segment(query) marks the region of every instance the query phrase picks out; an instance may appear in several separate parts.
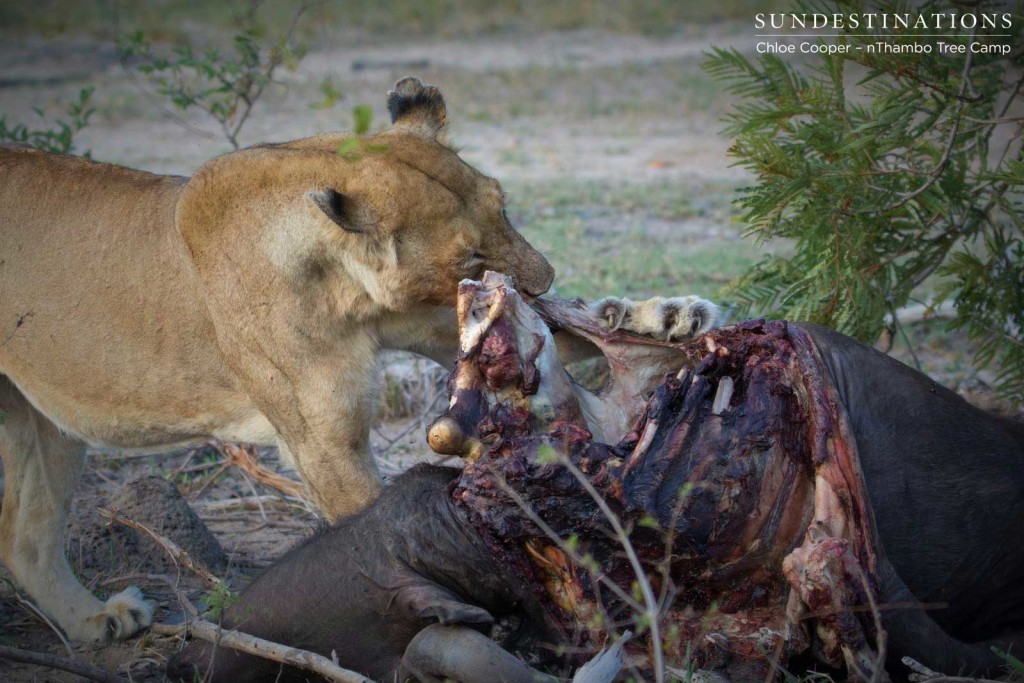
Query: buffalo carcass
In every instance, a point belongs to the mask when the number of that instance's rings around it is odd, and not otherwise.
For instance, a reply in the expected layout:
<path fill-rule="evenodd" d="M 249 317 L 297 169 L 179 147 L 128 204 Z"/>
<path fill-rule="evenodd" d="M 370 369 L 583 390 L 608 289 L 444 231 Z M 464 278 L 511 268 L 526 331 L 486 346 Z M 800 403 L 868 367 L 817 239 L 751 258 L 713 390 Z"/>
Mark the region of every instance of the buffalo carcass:
<path fill-rule="evenodd" d="M 1002 662 L 990 648 L 1024 646 L 1024 427 L 974 409 L 926 377 L 853 340 L 816 326 L 756 321 L 710 332 L 693 343 L 677 344 L 638 339 L 615 329 L 617 301 L 605 301 L 597 308 L 547 299 L 528 308 L 499 276 L 460 287 L 461 351 L 450 380 L 450 408 L 431 428 L 428 439 L 436 450 L 470 459 L 463 473 L 428 477 L 419 469 L 399 479 L 427 492 L 428 503 L 399 505 L 386 494 L 371 511 L 328 532 L 288 557 L 250 587 L 227 613 L 230 626 L 328 654 L 335 649 L 342 664 L 379 676 L 349 651 L 342 629 L 372 639 L 390 671 L 398 671 L 405 647 L 428 623 L 482 623 L 485 615 L 403 607 L 404 571 L 443 590 L 422 590 L 426 604 L 453 602 L 515 616 L 534 628 L 533 640 L 552 640 L 583 659 L 619 628 L 641 633 L 627 647 L 631 666 L 642 672 L 662 658 L 669 667 L 699 666 L 740 680 L 761 679 L 796 655 L 847 668 L 853 678 L 901 677 L 903 655 L 946 672 L 995 670 Z M 598 346 L 609 360 L 612 381 L 603 392 L 589 393 L 573 383 L 556 360 L 549 327 L 578 334 Z M 406 657 L 406 673 L 491 681 L 482 664 L 445 661 L 451 645 L 430 628 Z M 204 646 L 192 644 L 177 663 L 198 661 Z M 658 609 L 658 649 L 650 635 L 651 609 Z M 354 575 L 371 577 L 360 592 L 347 590 Z M 499 665 L 524 676 L 535 676 L 512 660 Z M 396 527 L 415 542 L 391 542 Z"/>

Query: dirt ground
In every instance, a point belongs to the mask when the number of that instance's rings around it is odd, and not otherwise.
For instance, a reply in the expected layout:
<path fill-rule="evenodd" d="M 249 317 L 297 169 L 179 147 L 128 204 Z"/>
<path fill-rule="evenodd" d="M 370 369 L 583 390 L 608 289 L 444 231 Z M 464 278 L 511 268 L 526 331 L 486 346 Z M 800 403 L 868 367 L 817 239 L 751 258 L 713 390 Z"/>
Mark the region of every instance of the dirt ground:
<path fill-rule="evenodd" d="M 375 39 L 344 31 L 322 31 L 296 70 L 281 72 L 281 83 L 270 88 L 241 135 L 243 142 L 278 141 L 351 126 L 351 105 L 372 104 L 375 128 L 385 123 L 384 94 L 395 80 L 411 72 L 443 88 L 454 138 L 467 161 L 501 180 L 512 193 L 513 213 L 529 238 L 558 256 L 552 259 L 569 284 L 561 293 L 592 295 L 597 288 L 615 288 L 607 294 L 699 294 L 713 299 L 717 287 L 743 265 L 712 260 L 695 264 L 702 277 L 635 282 L 612 271 L 601 279 L 582 268 L 559 245 L 578 231 L 602 261 L 633 258 L 639 271 L 649 267 L 645 257 L 629 255 L 641 242 L 656 249 L 682 243 L 690 253 L 711 254 L 758 249 L 742 242 L 742 229 L 731 206 L 732 189 L 750 180 L 727 156 L 729 142 L 717 133 L 730 101 L 699 68 L 702 52 L 713 44 L 751 50 L 754 42 L 743 25 L 690 26 L 669 37 L 582 32 L 503 35 L 438 41 Z M 81 576 L 100 593 L 114 593 L 126 585 L 125 575 L 162 574 L 177 582 L 198 603 L 207 588 L 190 573 L 158 559 L 145 565 L 125 551 L 94 512 L 121 484 L 146 474 L 173 480 L 223 546 L 229 560 L 223 574 L 235 588 L 311 532 L 319 521 L 308 507 L 258 483 L 238 467 L 225 467 L 221 451 L 209 447 L 167 454 L 92 453 L 75 502 L 68 552 Z M 147 84 L 123 70 L 110 42 L 70 36 L 48 40 L 32 36 L 0 42 L 0 113 L 15 121 L 34 121 L 33 107 L 58 110 L 86 84 L 95 85 L 96 115 L 76 142 L 98 159 L 164 173 L 187 174 L 206 159 L 230 149 L 208 119 L 171 110 Z M 403 357 L 386 363 L 385 397 L 374 433 L 375 452 L 389 476 L 429 456 L 423 438 L 427 416 L 437 409 L 443 371 Z M 991 377 L 970 367 L 968 342 L 930 328 L 912 330 L 913 347 L 924 369 L 987 407 L 1006 408 L 992 399 Z M 179 646 L 175 638 L 147 635 L 103 650 L 76 646 L 76 655 L 136 681 L 159 681 L 167 657 Z M 0 587 L 0 643 L 65 656 L 65 646 L 6 581 Z M 41 668 L 0 662 L 0 678 L 9 681 L 68 681 L 76 678 Z M 176 599 L 161 579 L 132 579 L 159 605 L 157 620 L 181 614 Z M 335 107 L 312 109 L 327 78 L 344 96 Z M 273 451 L 265 451 L 262 462 L 271 469 L 280 468 Z M 689 267 L 689 260 L 666 265 L 667 271 Z M 654 196 L 663 208 L 655 212 L 644 198 Z M 688 291 L 647 291 L 658 284 Z M 913 362 L 904 343 L 899 357 Z"/>

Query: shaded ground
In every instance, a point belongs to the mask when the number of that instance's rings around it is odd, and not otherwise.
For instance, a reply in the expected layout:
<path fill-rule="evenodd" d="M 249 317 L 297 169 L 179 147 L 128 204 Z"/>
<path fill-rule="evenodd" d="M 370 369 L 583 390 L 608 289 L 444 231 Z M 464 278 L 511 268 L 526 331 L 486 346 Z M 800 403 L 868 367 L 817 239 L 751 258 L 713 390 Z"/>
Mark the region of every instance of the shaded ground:
<path fill-rule="evenodd" d="M 565 296 L 695 294 L 714 299 L 720 286 L 756 261 L 765 250 L 744 240 L 731 203 L 734 188 L 750 180 L 727 157 L 728 142 L 716 134 L 729 101 L 699 68 L 701 52 L 713 44 L 753 48 L 746 24 L 690 27 L 664 38 L 591 32 L 521 34 L 439 41 L 376 39 L 326 30 L 312 41 L 312 50 L 295 71 L 282 73 L 283 84 L 270 88 L 242 135 L 243 142 L 282 140 L 350 126 L 352 104 L 372 104 L 377 127 L 385 122 L 384 93 L 396 79 L 411 72 L 441 87 L 447 99 L 453 138 L 466 160 L 500 179 L 508 190 L 512 219 L 557 268 L 559 292 Z M 97 113 L 78 143 L 96 158 L 160 172 L 187 174 L 204 160 L 230 149 L 207 120 L 168 111 L 153 92 L 125 74 L 110 43 L 71 37 L 49 41 L 32 37 L 0 42 L 0 111 L 12 120 L 33 121 L 32 107 L 60 110 L 86 84 L 96 85 Z M 216 450 L 162 455 L 92 454 L 75 503 L 75 517 L 88 522 L 96 505 L 126 481 L 148 473 L 174 480 L 221 542 L 230 558 L 226 575 L 237 589 L 256 571 L 310 533 L 318 521 L 311 511 L 254 482 L 236 468 L 225 469 Z M 374 448 L 385 472 L 395 473 L 428 456 L 423 439 L 424 415 L 437 411 L 442 371 L 423 376 L 428 363 L 402 357 L 389 360 Z M 991 399 L 990 376 L 969 366 L 970 347 L 961 337 L 945 335 L 938 323 L 911 331 L 913 346 L 926 372 L 988 407 L 1002 407 Z M 161 670 L 175 640 L 148 635 L 102 651 L 77 647 L 78 656 L 141 681 L 162 680 Z M 67 655 L 57 637 L 5 584 L 0 589 L 0 641 L 24 648 Z M 82 574 L 97 590 L 115 592 L 124 586 L 117 578 L 140 571 L 135 560 L 114 548 L 83 547 L 79 535 L 68 539 L 68 553 Z M 3 680 L 73 680 L 70 676 L 0 661 Z M 155 581 L 134 581 L 160 603 L 159 620 L 172 617 L 177 608 L 171 591 Z M 340 105 L 313 109 L 326 78 L 344 95 Z M 201 583 L 183 571 L 180 584 L 194 601 L 205 593 Z M 900 359 L 912 360 L 905 342 L 895 349 Z M 267 452 L 264 463 L 277 468 L 275 454 Z M 158 571 L 177 578 L 172 565 Z"/>

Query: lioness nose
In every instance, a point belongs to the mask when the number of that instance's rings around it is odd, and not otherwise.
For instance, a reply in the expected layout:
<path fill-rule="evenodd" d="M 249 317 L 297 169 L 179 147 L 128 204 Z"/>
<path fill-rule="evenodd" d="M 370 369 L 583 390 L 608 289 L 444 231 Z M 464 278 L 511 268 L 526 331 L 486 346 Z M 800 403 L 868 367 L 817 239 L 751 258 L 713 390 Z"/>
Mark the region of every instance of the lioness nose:
<path fill-rule="evenodd" d="M 527 294 L 534 297 L 538 296 L 548 291 L 553 281 L 555 273 L 554 268 L 538 253 L 538 263 L 525 274 L 521 279 L 520 288 Z"/>

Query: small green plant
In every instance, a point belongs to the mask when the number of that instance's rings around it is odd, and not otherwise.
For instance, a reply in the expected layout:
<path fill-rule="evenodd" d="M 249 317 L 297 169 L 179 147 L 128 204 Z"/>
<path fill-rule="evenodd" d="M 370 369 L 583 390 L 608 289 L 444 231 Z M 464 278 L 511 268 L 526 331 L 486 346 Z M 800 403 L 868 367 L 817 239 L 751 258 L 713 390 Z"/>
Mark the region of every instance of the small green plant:
<path fill-rule="evenodd" d="M 957 306 L 954 328 L 962 328 L 978 346 L 977 362 L 997 369 L 997 388 L 1014 402 L 1024 402 L 1024 165 L 1018 135 L 1024 119 L 1011 108 L 1024 86 L 1024 52 L 1018 48 L 1024 23 L 1018 1 L 1007 36 L 934 36 L 935 31 L 913 28 L 896 32 L 864 29 L 842 31 L 828 43 L 846 47 L 847 53 L 799 59 L 763 54 L 752 60 L 734 50 L 714 49 L 704 67 L 743 100 L 727 119 L 726 134 L 735 141 L 729 153 L 757 177 L 756 184 L 742 189 L 739 200 L 750 235 L 762 242 L 779 239 L 795 244 L 792 256 L 768 255 L 730 288 L 743 311 L 822 323 L 873 343 L 887 322 L 912 298 L 935 306 L 950 298 Z M 851 13 L 865 10 L 865 0 L 808 0 L 795 3 L 795 13 Z M 907 13 L 905 1 L 885 0 L 870 7 L 880 13 Z M 915 15 L 929 16 L 949 6 L 931 0 L 914 8 Z M 893 52 L 878 45 L 907 48 L 928 45 L 929 51 Z M 993 135 L 999 126 L 1016 128 L 1017 134 Z"/>
<path fill-rule="evenodd" d="M 343 92 L 336 88 L 332 80 L 329 76 L 324 78 L 319 88 L 324 97 L 322 101 L 309 104 L 310 108 L 316 110 L 328 109 L 332 107 L 345 97 Z"/>
<path fill-rule="evenodd" d="M 998 656 L 1005 660 L 1007 665 L 1007 669 L 1017 678 L 1024 679 L 1024 661 L 1013 655 L 998 648 L 993 646 L 992 651 Z"/>
<path fill-rule="evenodd" d="M 6 116 L 0 117 L 0 142 L 6 141 L 27 144 L 44 151 L 59 154 L 71 154 L 76 152 L 74 141 L 75 135 L 88 126 L 90 118 L 96 110 L 90 105 L 94 87 L 90 86 L 81 89 L 76 100 L 67 105 L 64 118 L 59 118 L 48 122 L 46 113 L 40 108 L 33 108 L 43 127 L 32 128 L 22 123 L 9 125 Z M 82 155 L 90 159 L 90 153 L 87 149 Z"/>
<path fill-rule="evenodd" d="M 219 622 L 225 610 L 236 602 L 237 602 L 239 595 L 233 592 L 223 583 L 219 583 L 205 596 L 201 600 L 205 617 L 214 622 Z"/>
<path fill-rule="evenodd" d="M 233 37 L 233 55 L 214 49 L 199 50 L 189 42 L 173 46 L 170 55 L 158 54 L 141 30 L 121 36 L 117 42 L 119 56 L 126 69 L 133 69 L 154 83 L 158 93 L 182 110 L 200 109 L 216 121 L 227 141 L 237 150 L 240 146 L 238 136 L 268 85 L 274 82 L 276 70 L 282 65 L 293 70 L 305 55 L 305 48 L 292 43 L 292 39 L 299 19 L 308 7 L 308 2 L 299 4 L 285 33 L 268 48 L 261 43 L 265 31 L 257 18 L 260 0 L 252 0 L 244 14 L 237 18 L 239 29 Z"/>
<path fill-rule="evenodd" d="M 346 161 L 354 162 L 360 160 L 364 155 L 385 153 L 388 149 L 387 145 L 370 142 L 364 137 L 371 129 L 373 110 L 369 105 L 361 104 L 353 107 L 352 111 L 354 136 L 342 141 L 337 148 L 336 153 Z"/>

